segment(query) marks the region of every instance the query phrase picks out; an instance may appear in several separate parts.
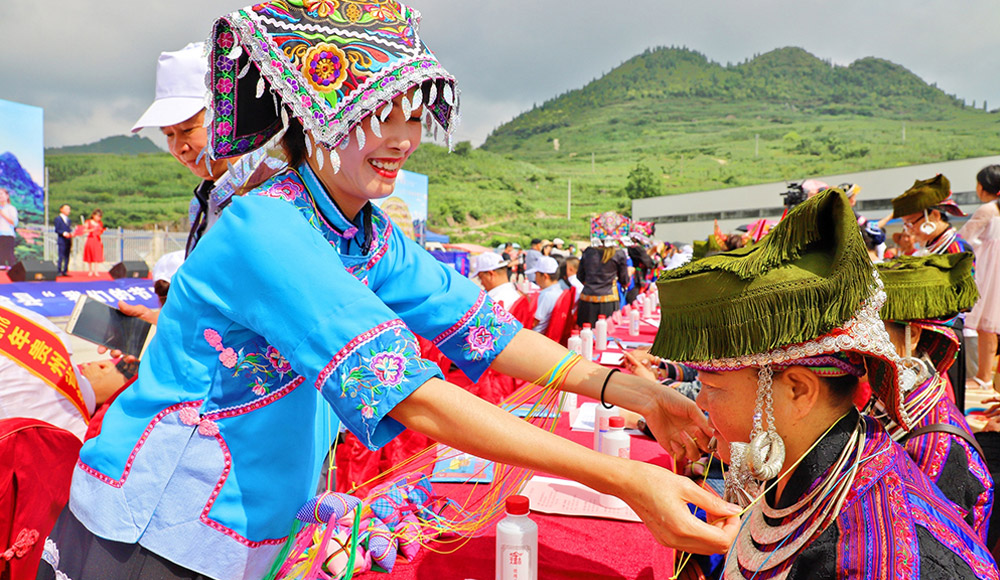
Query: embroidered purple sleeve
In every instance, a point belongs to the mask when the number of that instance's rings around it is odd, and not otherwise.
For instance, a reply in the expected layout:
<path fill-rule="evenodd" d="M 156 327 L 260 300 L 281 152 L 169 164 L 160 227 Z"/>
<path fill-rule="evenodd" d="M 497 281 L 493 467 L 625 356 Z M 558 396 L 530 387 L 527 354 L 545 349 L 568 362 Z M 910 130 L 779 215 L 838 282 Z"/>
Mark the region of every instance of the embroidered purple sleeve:
<path fill-rule="evenodd" d="M 477 380 L 514 336 L 522 327 L 520 323 L 498 303 L 494 303 L 485 292 L 481 292 L 475 303 L 456 324 L 434 339 L 435 345 L 473 381 Z"/>
<path fill-rule="evenodd" d="M 353 339 L 338 352 L 319 375 L 316 385 L 347 427 L 371 449 L 378 449 L 402 431 L 403 426 L 386 415 L 389 411 L 430 378 L 442 376 L 439 368 L 422 358 L 415 337 L 400 320 L 396 319 L 379 325 Z"/>

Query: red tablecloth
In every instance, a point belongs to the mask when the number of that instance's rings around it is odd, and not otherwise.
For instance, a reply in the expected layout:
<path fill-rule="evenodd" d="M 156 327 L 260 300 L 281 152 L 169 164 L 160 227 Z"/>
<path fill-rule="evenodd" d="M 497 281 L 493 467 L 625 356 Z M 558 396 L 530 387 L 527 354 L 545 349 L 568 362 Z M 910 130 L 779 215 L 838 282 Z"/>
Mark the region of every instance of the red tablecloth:
<path fill-rule="evenodd" d="M 659 545 L 643 524 L 610 520 L 548 515 L 533 513 L 531 517 L 539 526 L 539 579 L 544 580 L 584 580 L 604 578 L 621 578 L 641 580 L 667 579 L 672 575 L 674 551 Z M 372 572 L 354 576 L 362 580 L 399 580 L 410 579 L 433 580 L 491 580 L 495 573 L 495 533 L 491 528 L 481 537 L 475 538 L 453 553 L 441 554 L 423 548 L 412 563 L 399 558 L 391 575 Z M 654 441 L 641 437 L 632 437 L 632 458 L 673 469 L 672 458 Z M 592 433 L 570 431 L 567 412 L 562 414 L 555 433 L 589 447 L 593 441 Z M 438 484 L 433 487 L 438 493 L 461 495 L 464 490 L 461 484 Z"/>

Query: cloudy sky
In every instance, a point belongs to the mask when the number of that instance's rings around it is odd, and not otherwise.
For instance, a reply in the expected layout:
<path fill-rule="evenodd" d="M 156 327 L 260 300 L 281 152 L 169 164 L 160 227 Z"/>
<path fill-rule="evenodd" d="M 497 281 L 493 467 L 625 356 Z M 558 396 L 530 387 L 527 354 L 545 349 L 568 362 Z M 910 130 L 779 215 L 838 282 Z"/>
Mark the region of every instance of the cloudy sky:
<path fill-rule="evenodd" d="M 628 1 L 566 0 L 411 0 L 423 15 L 422 36 L 457 79 L 463 92 L 463 122 L 457 138 L 479 144 L 491 130 L 521 112 L 564 91 L 578 88 L 648 47 L 678 45 L 698 50 L 719 63 L 734 62 L 783 46 L 798 46 L 841 65 L 866 56 L 877 56 L 901 64 L 929 82 L 970 102 L 988 100 L 991 108 L 1000 107 L 1000 3 L 996 0 L 810 0 L 632 0 Z M 127 131 L 152 100 L 157 54 L 207 37 L 213 18 L 243 6 L 238 0 L 66 1 L 32 2 L 5 0 L 0 11 L 0 38 L 7 49 L 0 52 L 0 98 L 45 108 L 45 143 L 47 147 L 87 143 Z"/>

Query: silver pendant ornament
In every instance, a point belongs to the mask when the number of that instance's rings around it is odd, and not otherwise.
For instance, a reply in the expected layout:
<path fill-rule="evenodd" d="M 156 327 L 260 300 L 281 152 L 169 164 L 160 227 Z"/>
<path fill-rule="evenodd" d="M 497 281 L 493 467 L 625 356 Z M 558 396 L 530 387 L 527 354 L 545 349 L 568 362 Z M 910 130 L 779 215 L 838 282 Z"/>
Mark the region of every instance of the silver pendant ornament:
<path fill-rule="evenodd" d="M 386 103 L 381 112 L 379 116 L 381 121 L 384 123 L 390 115 L 393 108 L 393 101 L 390 100 Z"/>
<path fill-rule="evenodd" d="M 437 82 L 432 82 L 430 86 L 428 97 L 426 103 L 428 105 L 432 105 L 436 102 L 437 98 Z"/>
<path fill-rule="evenodd" d="M 256 87 L 256 91 L 255 95 L 258 99 L 262 97 L 265 89 L 265 82 L 264 77 L 265 76 L 261 75 L 257 83 Z"/>
<path fill-rule="evenodd" d="M 373 114 L 370 121 L 370 127 L 373 134 L 377 139 L 382 137 L 380 123 L 377 115 Z"/>
<path fill-rule="evenodd" d="M 242 70 L 238 73 L 237 78 L 240 79 L 244 78 L 248 73 L 250 69 L 251 63 L 253 62 L 248 60 L 247 64 L 246 64 Z"/>
<path fill-rule="evenodd" d="M 336 150 L 332 149 L 328 151 L 330 159 L 331 167 L 334 174 L 338 173 L 341 166 L 341 161 L 339 155 Z"/>
<path fill-rule="evenodd" d="M 410 105 L 411 111 L 420 108 L 422 104 L 422 91 L 419 87 L 415 90 L 413 98 Z"/>
<path fill-rule="evenodd" d="M 355 135 L 357 142 L 357 147 L 359 151 L 363 149 L 366 141 L 366 137 L 365 132 L 363 127 L 360 123 L 356 128 Z"/>

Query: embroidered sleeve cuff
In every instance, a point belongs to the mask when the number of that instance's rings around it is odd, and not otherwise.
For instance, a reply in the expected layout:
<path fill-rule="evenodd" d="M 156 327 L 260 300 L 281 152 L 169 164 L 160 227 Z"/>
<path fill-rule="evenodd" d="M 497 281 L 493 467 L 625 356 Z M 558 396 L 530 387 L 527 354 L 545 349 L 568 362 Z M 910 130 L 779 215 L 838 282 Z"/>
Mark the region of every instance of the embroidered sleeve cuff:
<path fill-rule="evenodd" d="M 433 340 L 435 345 L 473 381 L 477 380 L 523 326 L 498 303 L 494 303 L 485 292 L 481 292 L 476 302 L 456 324 Z"/>
<path fill-rule="evenodd" d="M 337 353 L 319 375 L 316 385 L 348 429 L 372 450 L 380 448 L 402 431 L 405 427 L 387 415 L 392 408 L 432 377 L 443 378 L 439 368 L 421 357 L 415 337 L 401 320 L 395 319 L 379 325 L 356 337 Z"/>

